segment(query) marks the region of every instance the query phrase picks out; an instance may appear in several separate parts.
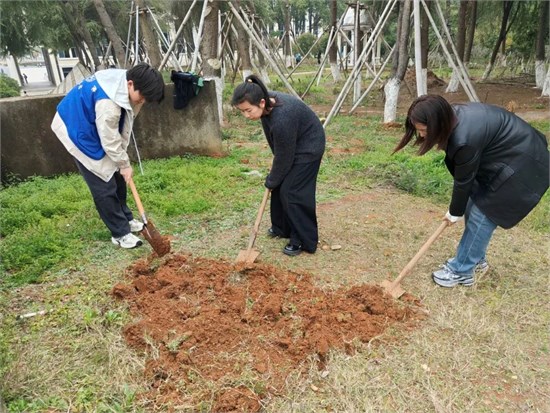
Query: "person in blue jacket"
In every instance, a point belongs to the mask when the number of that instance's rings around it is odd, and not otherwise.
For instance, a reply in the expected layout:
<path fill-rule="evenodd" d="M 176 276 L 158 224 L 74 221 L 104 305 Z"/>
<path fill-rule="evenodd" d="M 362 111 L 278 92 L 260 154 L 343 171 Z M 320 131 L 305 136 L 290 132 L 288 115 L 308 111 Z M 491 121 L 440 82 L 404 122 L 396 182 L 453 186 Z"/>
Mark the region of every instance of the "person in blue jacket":
<path fill-rule="evenodd" d="M 481 103 L 449 104 L 443 97 L 436 95 L 425 95 L 416 99 L 410 106 L 405 123 L 405 133 L 393 152 L 403 149 L 414 137 L 414 145 L 419 147 L 418 153 L 422 155 L 434 147 L 445 151 L 445 163 L 454 180 L 452 195 L 446 218 L 451 224 L 465 218 L 465 228 L 455 255 L 431 275 L 435 283 L 444 287 L 452 287 L 458 285 L 471 286 L 474 282 L 474 272 L 488 269 L 486 258 L 487 247 L 497 226 L 508 229 L 519 223 L 537 205 L 549 186 L 550 173 L 548 143 L 544 135 L 517 116 L 499 107 Z"/>
<path fill-rule="evenodd" d="M 67 150 L 74 158 L 77 166 L 89 188 L 99 215 L 110 231 L 112 243 L 123 248 L 133 248 L 142 245 L 142 241 L 132 233 L 143 230 L 143 223 L 135 219 L 126 203 L 127 195 L 127 183 L 134 173 L 126 150 L 129 143 L 134 119 L 145 102 L 160 102 L 164 96 L 164 81 L 159 71 L 145 63 L 140 63 L 128 70 L 118 69 L 108 69 L 97 72 L 76 85 L 60 102 L 51 126 L 53 131 Z"/>

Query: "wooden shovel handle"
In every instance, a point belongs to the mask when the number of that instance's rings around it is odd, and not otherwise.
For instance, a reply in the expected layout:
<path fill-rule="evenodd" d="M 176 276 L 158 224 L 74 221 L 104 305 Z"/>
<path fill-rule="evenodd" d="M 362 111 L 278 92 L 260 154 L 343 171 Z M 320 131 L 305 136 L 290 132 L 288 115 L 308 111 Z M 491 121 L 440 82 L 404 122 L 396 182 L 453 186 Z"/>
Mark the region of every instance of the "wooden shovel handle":
<path fill-rule="evenodd" d="M 132 178 L 131 177 L 127 184 L 129 185 L 134 199 L 140 215 L 144 221 L 144 224 L 147 224 L 147 222 L 144 209 L 139 195 L 135 186 L 134 182 Z"/>
<path fill-rule="evenodd" d="M 252 232 L 250 236 L 247 250 L 251 250 L 253 246 L 258 233 L 261 220 L 265 209 L 270 192 L 270 189 L 266 188 L 264 192 L 263 198 L 259 208 Z"/>
<path fill-rule="evenodd" d="M 441 234 L 443 231 L 450 223 L 448 220 L 444 219 L 440 226 L 437 229 L 424 244 L 413 258 L 409 262 L 403 269 L 396 279 L 392 283 L 393 286 L 398 285 L 401 281 L 414 267 L 419 260 L 433 243 Z"/>

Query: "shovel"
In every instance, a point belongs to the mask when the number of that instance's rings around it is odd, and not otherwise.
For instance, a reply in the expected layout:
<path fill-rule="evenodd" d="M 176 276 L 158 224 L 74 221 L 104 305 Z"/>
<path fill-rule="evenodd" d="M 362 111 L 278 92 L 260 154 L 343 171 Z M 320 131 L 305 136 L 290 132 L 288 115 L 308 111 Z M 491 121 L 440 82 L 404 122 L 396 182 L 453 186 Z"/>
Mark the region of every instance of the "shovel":
<path fill-rule="evenodd" d="M 236 258 L 236 262 L 241 262 L 249 264 L 253 263 L 260 253 L 259 251 L 253 249 L 254 243 L 256 239 L 259 229 L 260 222 L 268 200 L 270 190 L 266 188 L 262 201 L 259 208 L 255 223 L 250 235 L 248 246 L 246 250 L 241 250 Z"/>
<path fill-rule="evenodd" d="M 131 177 L 128 183 L 130 187 L 137 207 L 144 225 L 143 229 L 141 232 L 145 238 L 159 257 L 163 256 L 171 250 L 170 241 L 167 237 L 163 237 L 153 224 L 152 221 L 147 219 L 142 203 L 132 178 Z"/>
<path fill-rule="evenodd" d="M 397 299 L 401 297 L 405 292 L 400 285 L 400 283 L 405 276 L 407 276 L 414 267 L 419 260 L 425 253 L 431 245 L 440 235 L 443 231 L 451 223 L 445 219 L 437 229 L 430 237 L 420 249 L 417 253 L 409 262 L 403 269 L 396 279 L 392 283 L 388 280 L 384 280 L 380 285 L 384 288 L 386 292 L 392 296 Z"/>

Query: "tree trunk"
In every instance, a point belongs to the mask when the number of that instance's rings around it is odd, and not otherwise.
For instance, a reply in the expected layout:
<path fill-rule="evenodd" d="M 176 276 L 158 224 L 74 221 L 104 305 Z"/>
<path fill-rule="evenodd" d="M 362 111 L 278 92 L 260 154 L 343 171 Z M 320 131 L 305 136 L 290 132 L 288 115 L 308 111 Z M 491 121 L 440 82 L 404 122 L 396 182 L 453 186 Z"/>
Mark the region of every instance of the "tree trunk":
<path fill-rule="evenodd" d="M 457 58 L 463 61 L 465 48 L 466 30 L 466 22 L 467 8 L 468 4 L 467 0 L 461 0 L 460 2 L 458 18 L 458 24 L 456 36 L 456 49 L 458 54 Z M 459 74 L 457 73 L 457 69 L 453 69 L 453 72 L 451 76 L 451 79 L 446 89 L 446 93 L 454 93 L 458 91 L 459 83 Z"/>
<path fill-rule="evenodd" d="M 257 57 L 257 69 L 261 78 L 265 85 L 269 85 L 271 83 L 268 72 L 268 63 L 265 58 L 263 54 L 252 41 L 251 48 L 255 53 Z M 250 18 L 252 22 L 253 27 L 251 29 L 257 28 L 258 37 L 262 37 L 261 33 L 262 33 L 261 25 L 257 23 L 257 21 Z M 254 4 L 253 2 L 249 4 L 249 6 L 255 20 L 258 15 Z"/>
<path fill-rule="evenodd" d="M 549 66 L 545 79 L 541 96 L 543 97 L 547 97 L 550 96 L 550 66 Z"/>
<path fill-rule="evenodd" d="M 249 43 L 250 45 L 249 37 L 246 31 L 241 24 L 237 24 L 236 29 L 238 37 L 237 42 L 238 53 L 240 57 L 241 67 L 243 78 L 243 80 L 252 73 L 252 65 L 251 61 Z M 232 2 L 237 10 L 240 10 L 240 1 L 237 0 Z"/>
<path fill-rule="evenodd" d="M 430 22 L 427 14 L 424 8 L 421 6 L 421 41 L 422 45 L 421 56 L 421 66 L 423 71 L 427 71 L 428 64 L 429 42 L 429 34 Z M 426 4 L 429 10 L 431 10 L 432 4 L 432 0 L 427 0 Z"/>
<path fill-rule="evenodd" d="M 545 75 L 545 39 L 548 33 L 548 29 L 549 25 L 548 21 L 549 17 L 549 2 L 544 0 L 540 2 L 539 9 L 539 18 L 536 43 L 535 60 L 535 69 L 536 87 L 542 89 L 544 85 Z"/>
<path fill-rule="evenodd" d="M 503 1 L 503 11 L 500 31 L 490 59 L 490 61 L 482 77 L 482 80 L 486 80 L 490 75 L 494 66 L 501 44 L 505 40 L 508 29 L 507 26 L 509 18 L 513 5 L 513 0 L 511 1 Z"/>
<path fill-rule="evenodd" d="M 410 27 L 411 1 L 405 0 L 401 5 L 399 15 L 398 42 L 397 55 L 394 61 L 394 66 L 392 70 L 392 74 L 384 87 L 385 98 L 384 119 L 384 123 L 394 122 L 396 118 L 397 106 L 400 86 L 406 71 L 409 57 L 408 52 L 408 46 Z"/>
<path fill-rule="evenodd" d="M 424 85 L 426 85 L 426 91 L 427 89 L 427 80 L 428 64 L 429 42 L 429 34 L 430 22 L 427 14 L 424 8 L 421 3 L 420 7 L 421 21 L 421 31 L 420 35 L 421 43 L 421 69 Z M 432 4 L 431 0 L 427 0 L 426 4 L 429 10 L 431 10 Z"/>
<path fill-rule="evenodd" d="M 328 51 L 329 57 L 329 61 L 332 75 L 334 82 L 338 82 L 341 78 L 340 68 L 338 62 L 337 43 L 338 42 L 334 41 Z M 330 13 L 332 32 L 332 36 L 336 38 L 338 34 L 336 30 L 338 21 L 337 18 L 337 0 L 329 0 Z M 329 39 L 329 43 L 330 41 L 333 39 Z"/>
<path fill-rule="evenodd" d="M 94 67 L 88 67 L 93 73 L 100 64 L 100 61 L 90 33 L 87 28 L 83 17 L 77 9 L 76 4 L 74 6 L 68 1 L 64 0 L 60 0 L 61 7 L 66 18 L 65 20 L 67 23 L 72 36 L 75 42 L 75 47 L 79 52 L 79 61 L 85 66 L 90 66 L 92 65 L 87 65 L 80 51 L 82 47 L 82 42 L 86 43 L 88 50 L 92 57 Z"/>
<path fill-rule="evenodd" d="M 122 41 L 118 34 L 106 9 L 103 0 L 93 0 L 95 8 L 97 12 L 103 27 L 113 47 L 115 56 L 119 67 L 121 68 L 125 68 L 125 62 L 126 58 L 124 49 Z"/>
<path fill-rule="evenodd" d="M 469 0 L 468 4 L 467 19 L 467 32 L 465 41 L 464 62 L 465 67 L 468 67 L 470 60 L 474 37 L 477 19 L 477 0 Z"/>
<path fill-rule="evenodd" d="M 284 29 L 283 46 L 283 50 L 285 58 L 285 65 L 287 68 L 293 66 L 293 58 L 291 50 L 290 38 L 291 28 L 290 7 L 289 0 L 285 0 L 282 6 L 283 10 L 284 20 Z"/>
<path fill-rule="evenodd" d="M 139 25 L 145 50 L 149 58 L 149 63 L 154 67 L 159 67 L 162 61 L 161 53 L 157 39 L 152 28 L 151 19 L 145 0 L 136 0 L 136 4 L 139 9 Z"/>
<path fill-rule="evenodd" d="M 209 10 L 206 15 L 204 22 L 203 34 L 200 46 L 200 53 L 202 57 L 202 73 L 204 78 L 215 82 L 216 90 L 216 96 L 218 105 L 219 123 L 223 126 L 223 110 L 222 97 L 224 85 L 221 75 L 221 61 L 218 57 L 218 36 L 219 32 L 218 19 L 220 4 L 220 0 L 214 0 L 209 3 Z"/>

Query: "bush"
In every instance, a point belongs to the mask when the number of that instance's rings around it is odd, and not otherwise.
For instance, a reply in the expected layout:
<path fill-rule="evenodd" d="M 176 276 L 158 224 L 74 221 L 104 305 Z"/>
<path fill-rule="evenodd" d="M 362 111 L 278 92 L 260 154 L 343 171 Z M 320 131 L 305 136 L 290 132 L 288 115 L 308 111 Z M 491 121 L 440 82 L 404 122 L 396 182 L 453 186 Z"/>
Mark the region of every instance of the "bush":
<path fill-rule="evenodd" d="M 303 53 L 304 55 L 307 53 L 314 43 L 316 39 L 314 35 L 308 32 L 307 32 L 300 35 L 296 38 L 296 41 L 300 49 Z"/>
<path fill-rule="evenodd" d="M 0 76 L 0 98 L 13 97 L 20 96 L 20 87 L 17 81 L 2 73 Z"/>

